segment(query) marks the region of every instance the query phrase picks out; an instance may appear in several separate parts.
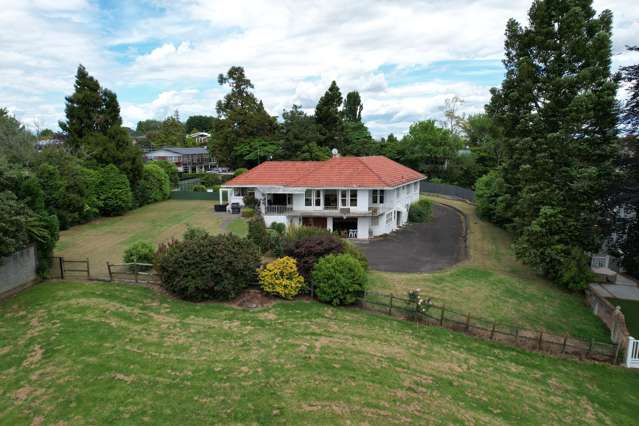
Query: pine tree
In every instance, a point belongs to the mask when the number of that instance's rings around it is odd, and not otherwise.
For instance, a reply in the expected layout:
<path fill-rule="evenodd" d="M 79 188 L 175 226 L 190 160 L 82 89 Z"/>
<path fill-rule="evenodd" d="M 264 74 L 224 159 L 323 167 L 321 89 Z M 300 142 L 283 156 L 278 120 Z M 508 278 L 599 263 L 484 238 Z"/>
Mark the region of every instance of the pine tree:
<path fill-rule="evenodd" d="M 518 256 L 556 281 L 571 287 L 583 286 L 587 277 L 572 278 L 566 283 L 564 271 L 582 269 L 583 256 L 574 254 L 597 250 L 601 240 L 595 225 L 601 212 L 601 200 L 613 172 L 613 161 L 617 148 L 616 129 L 617 115 L 615 99 L 618 80 L 610 73 L 612 12 L 605 10 L 597 18 L 591 0 L 536 0 L 529 11 L 529 26 L 524 28 L 513 18 L 507 23 L 504 61 L 506 76 L 500 89 L 491 89 L 492 99 L 486 110 L 503 130 L 502 160 L 499 172 L 504 182 L 505 193 L 501 195 L 499 202 L 502 214 L 509 219 L 516 238 L 515 246 Z"/>
<path fill-rule="evenodd" d="M 621 67 L 622 79 L 627 85 L 629 95 L 623 107 L 622 116 L 623 129 L 627 135 L 621 140 L 623 144 L 617 165 L 618 177 L 610 191 L 610 196 L 608 200 L 609 212 L 607 225 L 609 230 L 616 233 L 620 238 L 616 238 L 615 245 L 618 250 L 615 254 L 620 255 L 624 269 L 639 279 L 639 64 Z M 628 51 L 639 51 L 639 46 L 628 47 Z M 620 209 L 629 214 L 619 217 Z"/>
<path fill-rule="evenodd" d="M 343 113 L 344 118 L 346 121 L 357 122 L 361 122 L 361 117 L 363 106 L 360 95 L 358 91 L 352 91 L 348 93 L 344 102 Z"/>
<path fill-rule="evenodd" d="M 81 148 L 82 141 L 85 137 L 97 131 L 97 126 L 103 107 L 104 101 L 99 82 L 89 74 L 83 65 L 79 65 L 76 74 L 74 86 L 74 93 L 70 96 L 65 97 L 66 102 L 65 111 L 67 119 L 65 122 L 59 122 L 59 126 L 67 136 L 65 142 L 73 151 L 77 151 Z"/>
<path fill-rule="evenodd" d="M 344 141 L 344 131 L 342 119 L 342 115 L 340 109 L 343 99 L 340 90 L 335 81 L 334 80 L 325 93 L 319 100 L 315 110 L 315 119 L 318 125 L 321 126 L 322 140 L 322 146 L 331 149 L 336 148 L 342 152 Z"/>
<path fill-rule="evenodd" d="M 626 129 L 630 134 L 639 135 L 639 64 L 630 65 L 620 68 L 623 76 L 623 81 L 628 84 L 628 88 L 629 96 L 625 104 L 622 119 L 623 124 L 626 126 Z M 639 52 L 639 46 L 628 47 L 628 51 L 635 52 Z"/>
<path fill-rule="evenodd" d="M 138 148 L 134 147 L 127 131 L 123 128 L 119 105 L 116 94 L 110 90 L 100 86 L 99 82 L 88 73 L 84 66 L 79 65 L 76 75 L 75 90 L 73 94 L 66 97 L 66 122 L 59 122 L 60 127 L 66 134 L 66 142 L 76 154 L 82 150 L 89 161 L 101 166 L 113 164 L 126 174 L 131 184 L 135 184 L 142 174 L 142 153 Z"/>

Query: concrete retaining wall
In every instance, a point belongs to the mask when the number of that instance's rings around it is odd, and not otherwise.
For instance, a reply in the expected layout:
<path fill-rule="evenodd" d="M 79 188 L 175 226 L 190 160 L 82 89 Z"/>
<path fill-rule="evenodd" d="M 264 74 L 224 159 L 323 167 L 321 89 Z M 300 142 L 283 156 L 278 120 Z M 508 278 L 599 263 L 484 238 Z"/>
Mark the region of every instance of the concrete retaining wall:
<path fill-rule="evenodd" d="M 36 261 L 35 248 L 32 246 L 0 259 L 0 297 L 7 296 L 36 281 L 37 280 L 36 267 Z"/>

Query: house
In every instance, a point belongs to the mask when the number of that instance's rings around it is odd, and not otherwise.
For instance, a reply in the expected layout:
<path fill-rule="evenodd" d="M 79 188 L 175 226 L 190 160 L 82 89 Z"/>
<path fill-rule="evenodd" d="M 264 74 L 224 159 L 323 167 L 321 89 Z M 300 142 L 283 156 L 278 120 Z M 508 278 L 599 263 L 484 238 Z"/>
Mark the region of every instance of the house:
<path fill-rule="evenodd" d="M 210 134 L 206 132 L 195 132 L 187 136 L 188 138 L 193 140 L 199 145 L 206 145 L 211 135 L 212 134 Z"/>
<path fill-rule="evenodd" d="M 39 152 L 40 151 L 49 146 L 60 146 L 64 144 L 64 140 L 57 138 L 51 138 L 49 139 L 42 139 L 37 141 L 36 144 L 36 148 Z"/>
<path fill-rule="evenodd" d="M 215 162 L 210 157 L 207 147 L 196 147 L 192 148 L 176 147 L 166 147 L 148 152 L 144 155 L 145 161 L 161 160 L 165 160 L 175 164 L 177 168 L 178 172 L 191 173 L 200 173 L 209 171 L 215 166 Z"/>
<path fill-rule="evenodd" d="M 419 182 L 426 177 L 418 172 L 382 156 L 356 157 L 334 157 L 325 161 L 267 161 L 225 183 L 220 189 L 220 200 L 243 205 L 243 195 L 254 193 L 267 226 L 275 222 L 298 226 L 313 226 L 335 231 L 349 238 L 366 239 L 394 231 L 407 222 L 409 205 L 419 199 Z"/>

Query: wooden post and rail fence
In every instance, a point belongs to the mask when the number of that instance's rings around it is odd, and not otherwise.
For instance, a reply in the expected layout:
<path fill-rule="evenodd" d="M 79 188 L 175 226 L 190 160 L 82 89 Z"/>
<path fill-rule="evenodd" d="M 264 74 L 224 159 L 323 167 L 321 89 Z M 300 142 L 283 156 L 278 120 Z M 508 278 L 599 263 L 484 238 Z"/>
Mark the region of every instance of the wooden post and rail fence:
<path fill-rule="evenodd" d="M 617 364 L 622 362 L 627 368 L 639 368 L 639 341 L 629 336 L 625 326 L 611 319 L 621 313 L 617 311 L 607 314 L 611 335 L 612 343 L 564 335 L 554 335 L 543 330 L 534 330 L 481 318 L 470 313 L 459 312 L 444 304 L 438 305 L 431 302 L 424 304 L 394 295 L 374 292 L 364 292 L 359 299 L 359 307 L 370 311 L 411 320 L 419 324 L 436 326 L 461 332 L 488 340 L 495 341 L 531 350 L 566 356 L 570 356 Z M 62 257 L 52 257 L 50 278 L 66 279 L 73 278 L 140 284 L 160 284 L 160 276 L 150 263 L 106 263 L 108 275 L 103 277 L 91 276 L 90 260 L 66 259 Z M 310 286 L 307 290 L 311 297 L 315 296 L 314 287 Z"/>
<path fill-rule="evenodd" d="M 626 346 L 622 343 L 599 342 L 592 339 L 580 338 L 567 335 L 555 335 L 543 330 L 534 330 L 510 324 L 504 324 L 497 321 L 485 319 L 475 316 L 468 312 L 464 313 L 454 310 L 447 306 L 430 303 L 421 305 L 415 301 L 389 294 L 370 292 L 366 292 L 360 299 L 360 306 L 367 310 L 401 318 L 410 319 L 420 324 L 437 326 L 453 330 L 492 341 L 496 341 L 534 351 L 539 351 L 552 354 L 589 359 L 616 364 L 620 362 L 623 355 L 621 351 Z M 635 341 L 635 353 L 637 365 L 639 367 L 639 341 Z"/>

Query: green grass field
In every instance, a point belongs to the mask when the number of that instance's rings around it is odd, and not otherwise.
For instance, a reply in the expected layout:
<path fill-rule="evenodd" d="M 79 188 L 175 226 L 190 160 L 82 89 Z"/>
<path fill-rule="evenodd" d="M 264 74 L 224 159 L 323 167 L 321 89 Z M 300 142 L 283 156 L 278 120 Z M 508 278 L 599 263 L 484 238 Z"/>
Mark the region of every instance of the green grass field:
<path fill-rule="evenodd" d="M 244 310 L 221 304 L 194 304 L 178 301 L 146 288 L 104 283 L 89 284 L 52 282 L 38 285 L 0 304 L 0 424 L 210 424 L 214 423 L 355 424 L 635 424 L 639 399 L 639 372 L 600 364 L 557 359 L 502 346 L 445 330 L 372 315 L 356 309 L 336 308 L 312 302 L 281 302 L 267 308 Z"/>
<path fill-rule="evenodd" d="M 444 304 L 453 309 L 500 322 L 537 330 L 542 329 L 555 334 L 567 333 L 573 336 L 609 342 L 609 334 L 603 323 L 586 306 L 581 295 L 564 291 L 534 273 L 531 269 L 517 261 L 511 249 L 511 238 L 505 231 L 477 217 L 474 206 L 463 202 L 434 197 L 428 197 L 437 202 L 453 206 L 464 212 L 468 220 L 468 245 L 469 259 L 445 271 L 423 274 L 371 273 L 371 285 L 374 290 L 405 296 L 407 291 L 419 288 L 423 295 L 430 297 L 438 304 Z"/>
<path fill-rule="evenodd" d="M 92 274 L 96 276 L 107 276 L 106 262 L 116 263 L 121 262 L 125 249 L 133 243 L 139 241 L 145 241 L 155 244 L 174 238 L 180 238 L 188 225 L 202 227 L 211 233 L 232 232 L 244 236 L 247 231 L 246 221 L 240 218 L 212 212 L 214 202 L 195 200 L 168 200 L 142 207 L 118 217 L 100 218 L 86 224 L 75 226 L 60 233 L 60 238 L 55 249 L 55 255 L 73 259 L 90 259 Z"/>
<path fill-rule="evenodd" d="M 628 328 L 630 334 L 635 338 L 639 338 L 639 301 L 624 300 L 618 299 L 609 299 L 610 303 L 614 306 L 620 306 L 621 310 L 624 315 L 626 324 Z"/>

